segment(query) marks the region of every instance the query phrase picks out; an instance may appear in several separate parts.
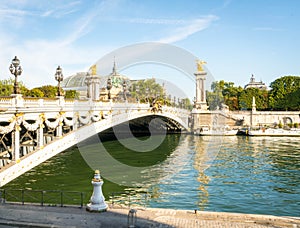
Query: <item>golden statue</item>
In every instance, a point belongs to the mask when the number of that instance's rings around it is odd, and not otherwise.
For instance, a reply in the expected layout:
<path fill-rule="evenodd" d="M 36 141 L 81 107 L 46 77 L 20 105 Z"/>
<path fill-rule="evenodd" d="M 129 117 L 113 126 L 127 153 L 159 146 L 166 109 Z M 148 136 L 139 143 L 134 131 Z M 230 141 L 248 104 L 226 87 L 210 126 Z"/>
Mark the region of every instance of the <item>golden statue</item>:
<path fill-rule="evenodd" d="M 95 63 L 93 66 L 91 66 L 89 70 L 91 70 L 91 75 L 96 75 L 97 73 L 97 67 Z"/>
<path fill-rule="evenodd" d="M 204 71 L 203 66 L 205 63 L 206 65 L 206 62 L 201 60 L 196 60 L 197 64 L 197 68 L 198 72 L 200 72 Z"/>

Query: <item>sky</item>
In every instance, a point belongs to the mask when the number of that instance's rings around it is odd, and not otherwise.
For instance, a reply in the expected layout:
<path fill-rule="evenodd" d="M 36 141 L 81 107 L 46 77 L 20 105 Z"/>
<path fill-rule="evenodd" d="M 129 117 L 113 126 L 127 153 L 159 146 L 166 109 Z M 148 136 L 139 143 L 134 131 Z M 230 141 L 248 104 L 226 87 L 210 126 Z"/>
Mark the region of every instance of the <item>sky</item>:
<path fill-rule="evenodd" d="M 64 78 L 77 72 L 88 71 L 89 67 L 109 53 L 126 46 L 146 42 L 158 42 L 178 47 L 207 62 L 206 69 L 215 80 L 221 80 L 230 81 L 242 86 L 248 83 L 253 73 L 257 81 L 261 80 L 268 85 L 277 78 L 286 75 L 300 75 L 299 57 L 300 49 L 300 16 L 298 12 L 300 8 L 300 1 L 296 0 L 192 0 L 186 1 L 168 0 L 160 1 L 148 0 L 142 1 L 131 0 L 0 0 L 0 80 L 10 78 L 9 66 L 15 55 L 20 59 L 23 72 L 20 79 L 27 87 L 31 88 L 47 84 L 57 85 L 54 76 L 56 68 L 59 64 L 63 70 Z M 154 77 L 163 78 L 176 84 L 186 92 L 189 97 L 193 97 L 195 92 L 193 80 L 185 80 L 181 72 L 152 64 L 145 64 L 125 69 L 119 71 L 133 79 L 147 77 Z M 118 55 L 115 60 L 118 66 Z"/>

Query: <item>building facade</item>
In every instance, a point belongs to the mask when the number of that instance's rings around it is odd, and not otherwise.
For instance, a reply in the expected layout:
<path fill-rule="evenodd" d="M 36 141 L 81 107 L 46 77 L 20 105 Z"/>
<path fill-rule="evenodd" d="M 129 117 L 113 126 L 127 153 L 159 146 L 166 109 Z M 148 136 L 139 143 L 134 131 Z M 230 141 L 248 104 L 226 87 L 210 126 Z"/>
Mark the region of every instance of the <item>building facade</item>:
<path fill-rule="evenodd" d="M 262 90 L 266 90 L 267 88 L 266 84 L 261 81 L 257 82 L 256 80 L 255 82 L 255 78 L 253 74 L 252 75 L 250 79 L 250 82 L 249 83 L 245 85 L 244 89 L 253 88 L 257 88 Z"/>

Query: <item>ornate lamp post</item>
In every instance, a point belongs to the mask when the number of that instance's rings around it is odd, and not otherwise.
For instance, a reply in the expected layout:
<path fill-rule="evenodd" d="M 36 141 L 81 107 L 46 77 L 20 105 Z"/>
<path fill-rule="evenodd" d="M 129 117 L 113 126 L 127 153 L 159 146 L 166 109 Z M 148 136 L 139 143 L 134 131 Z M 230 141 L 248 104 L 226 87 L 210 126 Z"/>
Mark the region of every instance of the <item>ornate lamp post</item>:
<path fill-rule="evenodd" d="M 60 85 L 61 81 L 63 81 L 63 78 L 62 69 L 59 65 L 56 70 L 55 76 L 55 80 L 58 81 L 57 96 L 62 96 L 61 86 Z"/>
<path fill-rule="evenodd" d="M 127 84 L 125 80 L 123 82 L 123 89 L 124 101 L 127 101 L 127 95 L 126 97 L 127 88 Z"/>
<path fill-rule="evenodd" d="M 18 94 L 20 93 L 17 79 L 18 76 L 21 75 L 22 71 L 22 69 L 20 65 L 20 60 L 16 57 L 18 56 L 15 56 L 9 68 L 10 72 L 15 76 L 14 89 L 14 94 Z"/>
<path fill-rule="evenodd" d="M 172 97 L 170 93 L 168 96 L 168 101 L 170 106 L 172 106 Z"/>
<path fill-rule="evenodd" d="M 176 96 L 174 96 L 173 99 L 174 103 L 174 107 L 176 107 Z"/>
<path fill-rule="evenodd" d="M 111 78 L 108 78 L 107 81 L 107 87 L 106 87 L 108 91 L 108 99 L 110 100 L 111 99 L 111 95 L 110 91 L 112 87 L 112 85 Z"/>
<path fill-rule="evenodd" d="M 136 85 L 136 89 L 135 87 L 136 93 L 136 97 L 138 103 L 139 101 L 139 85 Z"/>
<path fill-rule="evenodd" d="M 179 97 L 178 100 L 178 107 L 181 108 L 181 101 Z"/>
<path fill-rule="evenodd" d="M 165 93 L 163 95 L 163 99 L 164 103 L 163 101 L 164 105 L 166 105 L 166 101 L 167 97 Z"/>
<path fill-rule="evenodd" d="M 149 104 L 149 88 L 147 86 L 145 93 L 146 91 L 146 99 Z"/>

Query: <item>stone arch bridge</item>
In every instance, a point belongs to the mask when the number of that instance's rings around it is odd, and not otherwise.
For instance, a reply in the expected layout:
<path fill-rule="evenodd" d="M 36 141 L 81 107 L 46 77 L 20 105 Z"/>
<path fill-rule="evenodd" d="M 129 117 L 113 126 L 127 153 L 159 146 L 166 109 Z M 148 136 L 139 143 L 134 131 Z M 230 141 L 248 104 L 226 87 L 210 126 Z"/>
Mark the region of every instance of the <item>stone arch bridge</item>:
<path fill-rule="evenodd" d="M 184 130 L 188 130 L 188 118 L 190 111 L 174 107 L 162 106 L 158 109 L 147 104 L 135 103 L 121 103 L 105 102 L 89 100 L 65 100 L 62 96 L 55 99 L 40 99 L 28 98 L 24 99 L 20 94 L 14 97 L 0 98 L 0 187 L 41 163 L 45 161 L 70 147 L 96 134 L 123 123 L 129 121 L 138 128 L 143 125 L 146 125 L 155 118 L 159 118 L 164 121 L 159 121 L 154 124 L 155 129 L 162 129 L 166 132 L 171 132 Z"/>

